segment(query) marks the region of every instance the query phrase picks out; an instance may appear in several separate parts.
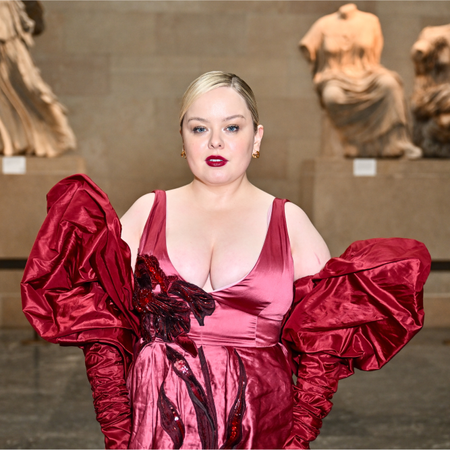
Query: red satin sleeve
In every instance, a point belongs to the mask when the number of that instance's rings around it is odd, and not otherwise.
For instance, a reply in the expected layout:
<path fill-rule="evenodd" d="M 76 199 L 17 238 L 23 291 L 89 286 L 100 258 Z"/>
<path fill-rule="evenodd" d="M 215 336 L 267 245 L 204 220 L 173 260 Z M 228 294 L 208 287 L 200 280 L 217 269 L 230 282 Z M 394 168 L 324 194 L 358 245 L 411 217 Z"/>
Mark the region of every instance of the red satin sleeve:
<path fill-rule="evenodd" d="M 122 410 L 128 401 L 128 394 L 124 389 L 125 378 L 133 357 L 134 345 L 138 337 L 139 321 L 133 311 L 132 302 L 133 281 L 128 246 L 120 239 L 121 227 L 120 222 L 106 195 L 85 175 L 76 175 L 62 180 L 47 194 L 48 214 L 39 232 L 26 266 L 21 286 L 23 310 L 27 318 L 40 336 L 51 342 L 67 345 L 75 345 L 85 348 L 86 364 L 94 395 L 94 401 L 107 445 L 123 445 L 131 427 L 130 413 Z M 111 404 L 107 414 L 101 413 L 107 403 Z M 111 377 L 111 382 L 104 383 L 106 371 Z M 108 425 L 108 420 L 114 418 L 112 422 Z"/>
<path fill-rule="evenodd" d="M 359 241 L 351 245 L 341 257 L 331 259 L 319 274 L 296 281 L 296 303 L 284 327 L 282 339 L 292 356 L 293 368 L 298 375 L 297 385 L 294 389 L 294 421 L 291 435 L 285 444 L 285 448 L 309 448 L 309 442 L 317 437 L 324 417 L 328 414 L 332 407 L 331 399 L 337 388 L 338 380 L 352 375 L 355 368 L 366 370 L 379 369 L 397 353 L 422 327 L 424 315 L 423 306 L 423 286 L 430 271 L 431 259 L 426 247 L 422 243 L 408 239 L 394 238 Z"/>

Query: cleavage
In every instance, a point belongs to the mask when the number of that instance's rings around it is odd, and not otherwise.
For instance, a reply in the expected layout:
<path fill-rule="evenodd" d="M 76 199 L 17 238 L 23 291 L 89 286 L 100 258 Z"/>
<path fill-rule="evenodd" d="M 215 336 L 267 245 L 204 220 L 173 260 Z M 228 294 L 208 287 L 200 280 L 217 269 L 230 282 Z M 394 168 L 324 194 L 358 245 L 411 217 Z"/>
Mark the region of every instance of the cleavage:
<path fill-rule="evenodd" d="M 167 256 L 173 268 L 181 278 L 198 286 L 208 291 L 218 291 L 236 284 L 246 278 L 255 268 L 260 259 L 264 249 L 268 234 L 270 212 L 272 208 L 270 209 L 268 218 L 266 214 L 265 228 L 261 228 L 255 232 L 251 230 L 235 229 L 226 229 L 219 242 L 215 245 L 202 245 L 203 237 L 201 231 L 194 227 L 190 238 L 172 231 L 168 227 L 168 235 L 171 236 L 170 245 L 166 245 Z M 234 245 L 226 244 L 234 240 Z M 187 231 L 190 231 L 188 226 Z"/>

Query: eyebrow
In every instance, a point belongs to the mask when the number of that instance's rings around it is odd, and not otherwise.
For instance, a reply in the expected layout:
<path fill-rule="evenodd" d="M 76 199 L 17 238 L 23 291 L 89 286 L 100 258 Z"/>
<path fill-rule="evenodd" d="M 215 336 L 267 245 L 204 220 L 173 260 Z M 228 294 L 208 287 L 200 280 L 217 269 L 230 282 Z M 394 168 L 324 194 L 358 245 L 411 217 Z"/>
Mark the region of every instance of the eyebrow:
<path fill-rule="evenodd" d="M 241 118 L 245 120 L 246 119 L 245 116 L 244 116 L 240 114 L 236 114 L 225 118 L 223 121 L 227 121 L 236 118 Z M 188 119 L 188 122 L 195 120 L 203 122 L 209 122 L 208 120 L 200 117 L 193 117 Z"/>
<path fill-rule="evenodd" d="M 245 121 L 245 117 L 244 116 L 240 114 L 235 114 L 237 115 L 233 115 L 228 117 L 223 120 L 226 121 L 236 118 L 243 118 Z"/>
<path fill-rule="evenodd" d="M 203 122 L 208 122 L 207 120 L 199 117 L 191 117 L 193 118 L 189 118 L 188 121 L 189 122 L 195 120 Z"/>

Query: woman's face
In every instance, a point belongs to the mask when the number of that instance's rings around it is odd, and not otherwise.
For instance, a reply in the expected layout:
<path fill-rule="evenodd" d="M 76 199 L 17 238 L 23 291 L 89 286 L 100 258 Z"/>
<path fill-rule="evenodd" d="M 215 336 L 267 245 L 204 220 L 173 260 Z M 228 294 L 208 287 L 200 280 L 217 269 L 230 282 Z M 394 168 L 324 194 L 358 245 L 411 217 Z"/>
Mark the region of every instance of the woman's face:
<path fill-rule="evenodd" d="M 210 185 L 226 185 L 244 177 L 253 153 L 259 150 L 260 144 L 263 134 L 263 128 L 260 124 L 255 133 L 251 114 L 244 100 L 232 87 L 220 87 L 201 95 L 194 101 L 185 114 L 181 131 L 188 164 L 196 179 Z"/>

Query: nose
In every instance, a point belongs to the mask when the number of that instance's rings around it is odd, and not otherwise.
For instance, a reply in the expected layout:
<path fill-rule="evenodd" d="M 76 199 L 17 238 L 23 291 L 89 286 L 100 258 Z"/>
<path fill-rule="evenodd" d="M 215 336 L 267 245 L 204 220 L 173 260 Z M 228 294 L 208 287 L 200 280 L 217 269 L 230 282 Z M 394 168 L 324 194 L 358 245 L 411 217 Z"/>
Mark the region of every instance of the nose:
<path fill-rule="evenodd" d="M 222 149 L 223 147 L 223 142 L 219 132 L 213 132 L 210 137 L 209 143 L 209 147 L 212 149 Z"/>

